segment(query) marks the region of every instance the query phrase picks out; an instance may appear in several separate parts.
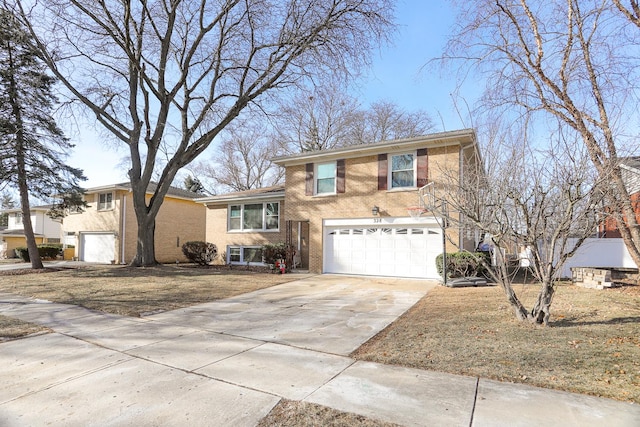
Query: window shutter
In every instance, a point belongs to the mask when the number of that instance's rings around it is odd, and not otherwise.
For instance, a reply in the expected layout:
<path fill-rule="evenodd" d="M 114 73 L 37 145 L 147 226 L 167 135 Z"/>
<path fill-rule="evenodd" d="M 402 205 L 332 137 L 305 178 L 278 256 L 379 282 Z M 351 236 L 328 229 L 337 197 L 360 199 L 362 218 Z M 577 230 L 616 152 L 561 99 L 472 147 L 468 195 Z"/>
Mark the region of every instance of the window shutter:
<path fill-rule="evenodd" d="M 307 163 L 305 166 L 305 173 L 306 171 L 305 180 L 305 195 L 310 196 L 312 196 L 314 191 L 314 167 L 313 163 Z"/>
<path fill-rule="evenodd" d="M 345 193 L 345 160 L 344 159 L 340 160 L 337 160 L 336 165 L 336 193 Z"/>
<path fill-rule="evenodd" d="M 428 181 L 428 152 L 426 148 L 417 150 L 417 186 L 420 187 L 427 185 Z"/>
<path fill-rule="evenodd" d="M 387 154 L 379 154 L 378 157 L 378 190 L 387 190 L 388 172 L 388 167 Z"/>

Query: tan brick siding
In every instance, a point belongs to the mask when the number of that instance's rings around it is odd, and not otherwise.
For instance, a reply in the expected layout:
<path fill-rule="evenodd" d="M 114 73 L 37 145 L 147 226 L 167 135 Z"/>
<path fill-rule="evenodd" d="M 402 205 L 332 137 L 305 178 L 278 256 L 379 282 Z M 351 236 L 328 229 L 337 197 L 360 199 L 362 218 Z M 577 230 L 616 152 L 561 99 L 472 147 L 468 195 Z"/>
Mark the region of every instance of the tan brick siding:
<path fill-rule="evenodd" d="M 322 265 L 323 232 L 322 231 L 323 219 L 354 218 L 372 218 L 371 210 L 374 205 L 379 207 L 381 217 L 408 217 L 407 207 L 420 204 L 417 188 L 402 190 L 378 190 L 378 168 L 377 155 L 345 160 L 345 193 L 325 196 L 305 196 L 305 165 L 287 167 L 285 197 L 287 204 L 285 211 L 285 219 L 297 221 L 309 220 L 309 269 L 313 272 L 321 273 Z M 459 169 L 459 146 L 429 148 L 429 181 L 438 180 L 444 171 L 451 176 L 457 176 Z M 448 234 L 454 242 L 458 242 L 458 230 L 449 229 Z M 448 241 L 448 250 L 458 250 L 454 244 Z"/>
<path fill-rule="evenodd" d="M 80 232 L 95 232 L 100 231 L 116 233 L 116 263 L 129 263 L 135 255 L 137 244 L 137 223 L 131 193 L 127 191 L 116 191 L 114 199 L 114 209 L 105 211 L 97 211 L 97 205 L 94 194 L 87 194 L 87 200 L 90 205 L 83 214 L 71 214 L 64 218 L 63 225 L 64 233 L 71 232 L 76 232 L 76 251 L 75 256 L 79 256 L 79 250 L 77 238 Z M 191 201 L 166 197 L 160 209 L 156 220 L 155 237 L 155 243 L 156 261 L 163 263 L 187 262 L 182 252 L 181 247 L 184 242 L 191 240 L 205 240 L 205 209 L 202 204 Z M 124 235 L 124 255 L 122 251 L 122 239 Z"/>
<path fill-rule="evenodd" d="M 281 199 L 279 210 L 280 215 L 279 220 L 279 231 L 259 232 L 229 232 L 227 222 L 227 204 L 211 206 L 206 206 L 206 241 L 217 245 L 220 254 L 225 253 L 228 246 L 260 246 L 269 243 L 284 243 L 286 238 L 285 225 L 283 215 L 285 204 Z M 261 203 L 261 201 L 252 201 L 247 203 Z M 245 202 L 239 202 L 236 204 L 241 204 Z"/>

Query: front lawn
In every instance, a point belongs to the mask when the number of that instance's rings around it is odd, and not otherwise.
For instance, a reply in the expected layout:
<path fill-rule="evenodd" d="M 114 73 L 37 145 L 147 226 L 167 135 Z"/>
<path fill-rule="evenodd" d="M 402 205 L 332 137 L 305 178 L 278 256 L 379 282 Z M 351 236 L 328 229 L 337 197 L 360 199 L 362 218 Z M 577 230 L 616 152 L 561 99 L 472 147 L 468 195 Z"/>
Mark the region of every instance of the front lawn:
<path fill-rule="evenodd" d="M 472 288 L 435 288 L 400 318 L 352 354 L 356 359 L 527 384 L 640 403 L 640 286 L 601 290 L 586 289 L 567 284 L 558 287 L 552 307 L 550 326 L 545 328 L 517 322 L 500 287 Z M 517 285 L 516 291 L 530 308 L 539 288 L 534 285 Z"/>
<path fill-rule="evenodd" d="M 156 267 L 136 268 L 125 266 L 105 266 L 57 270 L 47 269 L 40 273 L 18 274 L 14 271 L 8 271 L 0 274 L 0 292 L 6 292 L 43 299 L 59 303 L 71 304 L 110 313 L 129 316 L 140 316 L 144 314 L 175 309 L 238 295 L 300 278 L 300 276 L 290 274 L 281 275 L 249 271 L 208 268 L 200 268 L 188 265 L 164 265 Z"/>

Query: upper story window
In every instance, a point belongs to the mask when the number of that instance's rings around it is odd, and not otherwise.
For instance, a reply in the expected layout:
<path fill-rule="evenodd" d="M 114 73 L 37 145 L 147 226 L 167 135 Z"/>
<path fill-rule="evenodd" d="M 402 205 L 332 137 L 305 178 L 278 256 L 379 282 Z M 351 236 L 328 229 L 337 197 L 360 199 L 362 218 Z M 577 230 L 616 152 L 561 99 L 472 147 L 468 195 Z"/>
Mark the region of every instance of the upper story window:
<path fill-rule="evenodd" d="M 15 224 L 18 225 L 22 225 L 23 223 L 23 217 L 22 213 L 16 213 L 15 216 Z"/>
<path fill-rule="evenodd" d="M 257 203 L 238 205 L 233 205 L 229 206 L 228 227 L 229 231 L 279 231 L 279 202 L 266 202 L 264 203 Z"/>
<path fill-rule="evenodd" d="M 336 162 L 330 162 L 328 163 L 322 163 L 316 165 L 315 180 L 315 194 L 336 194 Z"/>
<path fill-rule="evenodd" d="M 416 187 L 416 170 L 415 153 L 403 153 L 405 154 L 392 155 L 389 164 L 389 188 L 394 189 L 392 188 Z"/>
<path fill-rule="evenodd" d="M 109 192 L 105 193 L 99 193 L 98 196 L 98 206 L 97 211 L 109 210 L 113 209 L 113 194 L 112 192 Z"/>

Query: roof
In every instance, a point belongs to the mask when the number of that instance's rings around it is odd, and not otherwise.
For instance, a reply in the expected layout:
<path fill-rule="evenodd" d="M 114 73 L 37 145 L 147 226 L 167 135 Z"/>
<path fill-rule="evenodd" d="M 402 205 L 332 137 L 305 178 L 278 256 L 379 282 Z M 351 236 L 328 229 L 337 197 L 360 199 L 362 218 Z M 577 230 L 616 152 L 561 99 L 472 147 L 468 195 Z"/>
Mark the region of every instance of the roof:
<path fill-rule="evenodd" d="M 85 189 L 85 193 L 89 194 L 92 193 L 120 190 L 125 191 L 132 191 L 132 187 L 130 181 L 121 183 L 97 187 L 94 187 Z M 191 200 L 203 197 L 205 195 L 176 187 L 171 186 L 166 195 L 171 197 Z M 147 194 L 152 194 L 156 189 L 158 185 L 156 182 L 150 182 L 147 188 Z"/>
<path fill-rule="evenodd" d="M 5 237 L 24 237 L 25 233 L 24 234 L 24 229 L 8 229 L 0 231 L 0 236 Z M 37 237 L 42 237 L 45 235 L 38 233 L 34 232 L 34 236 Z"/>
<path fill-rule="evenodd" d="M 272 158 L 273 163 L 283 166 L 290 166 L 313 162 L 320 160 L 327 161 L 348 158 L 360 157 L 393 152 L 399 152 L 418 148 L 431 147 L 438 147 L 455 145 L 466 146 L 472 146 L 476 141 L 475 131 L 472 129 L 461 130 L 435 133 L 422 136 L 395 140 L 376 142 L 377 143 L 355 145 L 328 150 L 308 152 L 287 156 L 280 156 Z"/>
<path fill-rule="evenodd" d="M 629 157 L 625 157 L 620 159 L 620 163 L 622 166 L 626 166 L 629 168 L 635 169 L 639 171 L 640 171 L 640 157 L 636 156 L 633 156 Z"/>
<path fill-rule="evenodd" d="M 209 205 L 232 201 L 251 200 L 271 200 L 284 199 L 285 191 L 284 185 L 276 185 L 278 186 L 267 187 L 223 194 L 221 195 L 211 196 L 198 199 L 195 201 Z"/>
<path fill-rule="evenodd" d="M 54 207 L 54 205 L 49 204 L 47 205 L 31 206 L 30 209 L 31 212 L 36 211 L 48 211 Z M 0 209 L 0 212 L 7 213 L 23 212 L 21 208 L 11 208 L 9 209 Z"/>

